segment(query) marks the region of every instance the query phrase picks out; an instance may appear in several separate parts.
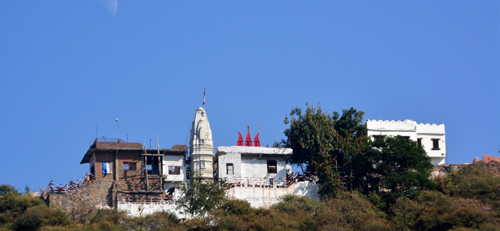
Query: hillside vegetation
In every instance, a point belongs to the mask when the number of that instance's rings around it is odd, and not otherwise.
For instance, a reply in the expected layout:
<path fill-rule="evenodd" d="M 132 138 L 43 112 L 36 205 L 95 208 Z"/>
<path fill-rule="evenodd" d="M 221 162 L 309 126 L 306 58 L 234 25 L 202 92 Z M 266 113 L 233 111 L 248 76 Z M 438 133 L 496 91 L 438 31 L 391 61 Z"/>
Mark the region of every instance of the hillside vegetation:
<path fill-rule="evenodd" d="M 228 200 L 204 218 L 181 221 L 171 214 L 160 213 L 138 218 L 129 217 L 123 212 L 115 210 L 98 210 L 94 208 L 81 208 L 80 214 L 69 214 L 47 206 L 42 200 L 26 194 L 21 194 L 10 185 L 0 185 L 0 230 L 499 230 L 500 214 L 500 177 L 487 171 L 481 164 L 461 168 L 458 172 L 434 181 L 437 186 L 435 190 L 424 190 L 416 198 L 400 197 L 389 203 L 380 195 L 373 192 L 365 195 L 355 190 L 342 190 L 332 197 L 319 202 L 305 197 L 287 196 L 269 209 L 253 209 L 247 201 Z"/>

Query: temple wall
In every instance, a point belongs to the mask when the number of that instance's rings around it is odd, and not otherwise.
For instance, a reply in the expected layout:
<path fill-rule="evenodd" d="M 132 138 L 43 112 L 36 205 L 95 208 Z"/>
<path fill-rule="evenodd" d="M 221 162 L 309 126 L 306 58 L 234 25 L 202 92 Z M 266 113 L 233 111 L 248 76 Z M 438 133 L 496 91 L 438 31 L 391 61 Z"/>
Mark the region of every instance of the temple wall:
<path fill-rule="evenodd" d="M 319 186 L 318 184 L 310 182 L 298 182 L 293 184 L 286 188 L 268 187 L 237 187 L 237 186 L 229 188 L 226 192 L 228 196 L 232 199 L 236 199 L 248 201 L 252 207 L 257 208 L 268 208 L 279 201 L 280 197 L 287 195 L 306 196 L 314 200 L 319 200 L 318 192 Z"/>

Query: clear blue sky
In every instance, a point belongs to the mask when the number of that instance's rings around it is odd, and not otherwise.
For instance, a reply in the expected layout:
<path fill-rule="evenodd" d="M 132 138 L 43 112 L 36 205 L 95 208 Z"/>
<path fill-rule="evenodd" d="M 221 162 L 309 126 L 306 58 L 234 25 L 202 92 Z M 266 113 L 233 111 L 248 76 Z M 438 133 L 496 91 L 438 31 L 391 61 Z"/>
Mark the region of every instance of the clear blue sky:
<path fill-rule="evenodd" d="M 352 107 L 365 112 L 365 119 L 399 120 L 412 119 L 420 123 L 446 124 L 448 163 L 465 163 L 482 154 L 500 155 L 500 1 L 221 1 L 119 1 L 116 9 L 112 0 L 70 1 L 66 0 L 32 1 L 0 0 L 0 184 L 12 184 L 23 191 L 25 185 L 38 190 L 50 182 L 67 183 L 85 175 L 89 166 L 79 164 L 91 141 L 98 122 L 98 136 L 117 137 L 115 118 L 119 118 L 120 138 L 148 144 L 151 138 L 154 148 L 158 134 L 162 149 L 185 143 L 195 110 L 202 104 L 204 87 L 207 101 L 205 107 L 212 129 L 215 146 L 236 145 L 238 131 L 245 135 L 248 124 L 253 138 L 262 120 L 261 144 L 265 145 L 284 138 L 284 118 L 294 106 L 305 107 L 306 102 L 319 102 L 324 110 L 332 112 Z"/>

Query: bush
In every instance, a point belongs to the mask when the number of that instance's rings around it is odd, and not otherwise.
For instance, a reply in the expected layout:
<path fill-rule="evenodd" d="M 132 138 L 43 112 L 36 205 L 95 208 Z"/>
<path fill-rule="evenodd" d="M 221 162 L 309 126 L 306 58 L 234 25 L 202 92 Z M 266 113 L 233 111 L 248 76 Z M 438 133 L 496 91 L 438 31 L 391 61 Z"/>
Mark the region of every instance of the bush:
<path fill-rule="evenodd" d="M 229 200 L 223 204 L 220 208 L 220 210 L 224 212 L 225 214 L 244 215 L 252 215 L 254 211 L 251 207 L 250 203 L 246 201 L 242 200 Z"/>
<path fill-rule="evenodd" d="M 385 219 L 385 214 L 372 205 L 368 200 L 364 199 L 356 192 L 340 192 L 336 198 L 323 201 L 320 206 L 317 218 L 317 225 L 320 230 L 386 230 L 390 229 L 389 222 Z"/>
<path fill-rule="evenodd" d="M 42 199 L 32 197 L 31 195 L 22 195 L 18 193 L 16 189 L 12 186 L 8 185 L 2 185 L 0 188 L 0 194 L 2 195 L 0 198 L 0 228 L 4 227 L 9 228 L 14 221 L 18 218 L 29 208 L 40 205 L 45 205 Z"/>
<path fill-rule="evenodd" d="M 407 198 L 397 198 L 395 204 L 391 208 L 391 212 L 392 216 L 391 218 L 395 230 L 412 230 L 414 226 L 414 222 L 416 221 L 424 207 L 415 201 Z"/>
<path fill-rule="evenodd" d="M 67 225 L 71 222 L 68 217 L 65 213 L 60 210 L 56 210 L 48 207 L 44 204 L 41 204 L 27 209 L 22 215 L 15 219 L 12 226 L 12 230 L 37 230 L 43 226 L 46 225 L 54 226 Z"/>
<path fill-rule="evenodd" d="M 241 217 L 243 216 L 239 215 L 231 214 L 226 214 L 228 215 L 224 215 L 217 218 L 217 221 L 213 228 L 216 230 L 231 230 L 239 231 L 248 230 L 247 225 L 247 224 Z"/>
<path fill-rule="evenodd" d="M 151 214 L 144 217 L 136 217 L 134 218 L 124 217 L 118 221 L 120 228 L 127 230 L 181 230 L 183 229 L 181 225 L 179 220 L 172 214 L 164 212 L 156 212 L 158 213 Z"/>
<path fill-rule="evenodd" d="M 8 185 L 4 184 L 0 186 L 0 196 L 7 196 L 5 195 L 11 194 L 20 195 L 18 191 L 14 186 L 10 185 Z"/>
<path fill-rule="evenodd" d="M 192 218 L 194 219 L 190 219 L 183 223 L 183 226 L 188 230 L 210 230 L 210 225 L 209 227 L 210 220 L 207 218 Z"/>
<path fill-rule="evenodd" d="M 455 198 L 436 192 L 430 192 L 426 191 L 419 196 L 416 201 L 421 207 L 414 216 L 416 217 L 415 222 L 410 226 L 412 229 L 425 230 L 446 230 L 460 227 L 477 229 L 488 223 L 495 222 L 494 216 L 483 209 L 483 204 L 479 200 L 459 198 Z"/>
<path fill-rule="evenodd" d="M 448 177 L 436 180 L 438 183 L 438 189 L 447 195 L 480 200 L 491 208 L 496 217 L 500 217 L 500 194 L 498 193 L 500 190 L 500 176 L 496 175 L 488 170 L 484 164 L 474 164 L 461 168 L 458 172 L 450 174 Z"/>
<path fill-rule="evenodd" d="M 312 215 L 316 214 L 317 210 L 319 206 L 319 202 L 311 199 L 311 198 L 303 196 L 290 195 L 286 195 L 282 197 L 281 197 L 279 203 L 276 204 L 271 207 L 280 211 L 290 213 L 294 212 L 299 211 L 305 212 Z"/>

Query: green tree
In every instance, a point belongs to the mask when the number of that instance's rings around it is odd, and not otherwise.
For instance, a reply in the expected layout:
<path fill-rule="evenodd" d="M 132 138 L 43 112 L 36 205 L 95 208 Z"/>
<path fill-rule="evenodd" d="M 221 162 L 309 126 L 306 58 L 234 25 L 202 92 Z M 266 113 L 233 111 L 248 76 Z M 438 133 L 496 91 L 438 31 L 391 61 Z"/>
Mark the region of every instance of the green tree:
<path fill-rule="evenodd" d="M 400 136 L 394 137 L 386 137 L 383 139 L 378 139 L 372 143 L 374 147 L 363 154 L 359 154 L 352 157 L 353 163 L 352 167 L 354 179 L 353 184 L 357 186 L 365 193 L 372 191 L 380 192 L 379 190 L 383 191 L 386 199 L 394 199 L 400 197 L 408 197 L 413 198 L 420 192 L 422 188 L 434 188 L 435 184 L 429 179 L 430 171 L 433 166 L 425 151 L 417 142 Z"/>
<path fill-rule="evenodd" d="M 30 195 L 26 194 L 22 195 L 12 186 L 8 185 L 0 185 L 0 227 L 5 224 L 11 223 L 18 217 L 25 212 L 28 208 L 37 206 L 38 205 L 44 204 L 44 201 L 38 198 L 35 198 Z"/>
<path fill-rule="evenodd" d="M 0 196 L 5 196 L 9 194 L 12 194 L 19 195 L 19 193 L 18 191 L 14 186 L 10 185 L 5 185 L 5 184 L 0 186 Z"/>
<path fill-rule="evenodd" d="M 286 116 L 285 123 L 291 126 L 284 131 L 287 140 L 282 140 L 280 145 L 294 149 L 290 164 L 307 165 L 308 170 L 317 174 L 321 182 L 320 195 L 330 197 L 335 195 L 340 190 L 344 190 L 343 176 L 351 174 L 348 167 L 351 161 L 351 156 L 356 154 L 365 152 L 368 146 L 366 135 L 368 130 L 362 121 L 364 112 L 351 108 L 347 110 L 343 110 L 342 116 L 337 112 L 329 113 L 325 112 L 319 107 L 310 106 L 306 104 L 305 114 L 301 108 L 293 108 L 290 114 L 290 120 Z"/>
<path fill-rule="evenodd" d="M 303 115 L 301 108 L 293 108 L 290 114 L 290 121 L 287 116 L 284 123 L 291 126 L 285 130 L 284 133 L 287 139 L 282 141 L 282 146 L 288 147 L 293 149 L 292 159 L 290 159 L 290 163 L 300 165 L 306 164 L 308 168 L 313 171 L 317 170 L 317 163 L 323 162 L 325 157 L 327 158 L 333 154 L 336 132 L 334 127 L 334 123 L 339 117 L 338 113 L 334 111 L 333 115 L 323 111 L 319 105 L 316 109 L 313 104 L 310 108 L 309 104 L 306 104 L 307 107 Z M 322 156 L 321 153 L 328 153 Z"/>
<path fill-rule="evenodd" d="M 177 186 L 177 187 L 181 192 L 182 197 L 177 201 L 178 207 L 179 209 L 183 209 L 190 214 L 194 216 L 200 217 L 217 208 L 224 203 L 226 199 L 225 188 L 225 183 L 221 181 L 212 180 L 203 178 L 198 174 L 192 178 L 190 184 L 182 183 Z"/>

